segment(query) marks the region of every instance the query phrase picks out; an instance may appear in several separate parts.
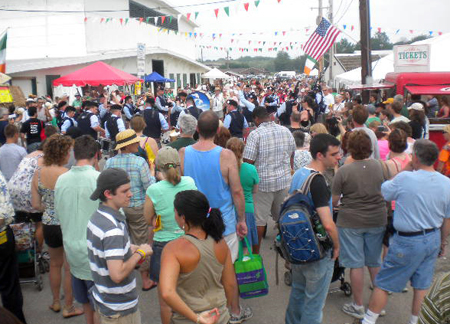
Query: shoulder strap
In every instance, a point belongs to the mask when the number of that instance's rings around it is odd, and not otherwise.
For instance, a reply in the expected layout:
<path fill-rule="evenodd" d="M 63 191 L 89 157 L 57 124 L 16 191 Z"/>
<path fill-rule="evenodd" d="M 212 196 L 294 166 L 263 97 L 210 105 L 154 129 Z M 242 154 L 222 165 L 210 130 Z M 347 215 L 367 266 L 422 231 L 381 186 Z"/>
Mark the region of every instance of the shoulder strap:
<path fill-rule="evenodd" d="M 302 186 L 299 191 L 300 192 L 305 195 L 307 195 L 310 191 L 310 186 L 314 178 L 318 175 L 320 175 L 320 172 L 314 171 L 316 172 L 311 173 L 307 178 L 302 185 Z"/>
<path fill-rule="evenodd" d="M 392 175 L 389 168 L 385 162 L 381 160 L 378 160 L 382 168 L 383 176 L 383 177 L 385 181 L 391 179 Z"/>

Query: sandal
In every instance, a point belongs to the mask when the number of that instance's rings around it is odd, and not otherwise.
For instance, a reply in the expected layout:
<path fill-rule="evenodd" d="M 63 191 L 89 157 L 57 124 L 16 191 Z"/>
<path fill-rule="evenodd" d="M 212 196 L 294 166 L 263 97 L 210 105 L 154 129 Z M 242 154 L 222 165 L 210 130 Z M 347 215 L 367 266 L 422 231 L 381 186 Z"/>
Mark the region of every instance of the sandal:
<path fill-rule="evenodd" d="M 64 306 L 63 311 L 63 316 L 64 318 L 68 318 L 77 316 L 85 314 L 83 313 L 85 312 L 81 309 L 77 308 L 73 305 L 69 307 L 68 306 Z"/>
<path fill-rule="evenodd" d="M 49 309 L 56 313 L 60 312 L 61 308 L 60 302 L 58 301 L 54 301 L 52 305 L 49 306 Z"/>

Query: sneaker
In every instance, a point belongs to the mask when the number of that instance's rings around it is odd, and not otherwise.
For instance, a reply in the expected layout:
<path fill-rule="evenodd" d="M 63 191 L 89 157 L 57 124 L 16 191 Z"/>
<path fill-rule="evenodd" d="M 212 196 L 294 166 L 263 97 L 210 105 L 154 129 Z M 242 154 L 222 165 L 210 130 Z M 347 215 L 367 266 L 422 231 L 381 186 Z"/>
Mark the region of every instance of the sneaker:
<path fill-rule="evenodd" d="M 348 303 L 343 306 L 342 311 L 347 314 L 358 319 L 363 319 L 365 314 L 365 311 L 364 306 L 358 306 L 353 303 Z"/>
<path fill-rule="evenodd" d="M 386 316 L 386 312 L 383 308 L 383 311 L 382 309 L 379 315 L 381 317 Z"/>
<path fill-rule="evenodd" d="M 237 315 L 231 313 L 231 318 L 230 316 L 229 324 L 239 324 L 246 320 L 247 320 L 253 317 L 253 313 L 250 307 L 240 307 L 240 313 L 241 314 Z"/>
<path fill-rule="evenodd" d="M 406 286 L 402 291 L 402 293 L 407 293 L 409 290 Z"/>

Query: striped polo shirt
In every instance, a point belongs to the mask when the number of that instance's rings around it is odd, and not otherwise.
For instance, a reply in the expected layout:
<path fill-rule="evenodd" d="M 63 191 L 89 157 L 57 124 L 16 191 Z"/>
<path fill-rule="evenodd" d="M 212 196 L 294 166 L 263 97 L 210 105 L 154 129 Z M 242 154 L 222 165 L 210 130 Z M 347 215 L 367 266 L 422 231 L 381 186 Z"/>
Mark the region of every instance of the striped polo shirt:
<path fill-rule="evenodd" d="M 123 260 L 125 263 L 132 255 L 130 248 L 130 239 L 127 229 L 125 216 L 118 211 L 101 204 L 98 209 L 92 216 L 87 227 L 87 239 L 89 262 L 94 284 L 92 293 L 98 308 L 101 313 L 106 316 L 112 316 L 118 314 L 122 316 L 133 313 L 138 310 L 138 295 L 136 287 L 136 279 L 134 271 L 120 283 L 115 283 L 110 277 L 107 265 L 107 260 Z"/>

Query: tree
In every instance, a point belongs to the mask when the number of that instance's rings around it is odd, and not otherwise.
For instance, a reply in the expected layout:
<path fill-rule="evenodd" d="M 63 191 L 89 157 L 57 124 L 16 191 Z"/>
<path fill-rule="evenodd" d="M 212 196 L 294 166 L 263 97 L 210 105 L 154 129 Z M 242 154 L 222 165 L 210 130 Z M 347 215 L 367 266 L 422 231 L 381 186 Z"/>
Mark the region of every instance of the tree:
<path fill-rule="evenodd" d="M 415 42 L 420 41 L 431 38 L 431 36 L 429 35 L 418 35 L 409 40 L 407 38 L 403 38 L 399 41 L 394 44 L 395 45 L 404 45 L 411 44 Z"/>
<path fill-rule="evenodd" d="M 345 38 L 343 38 L 338 42 L 336 44 L 336 53 L 353 53 L 355 49 L 355 44 L 354 44 L 350 42 Z"/>
<path fill-rule="evenodd" d="M 389 50 L 393 49 L 393 44 L 391 43 L 389 38 L 385 32 L 378 32 L 372 37 L 371 38 L 371 50 Z M 361 46 L 360 42 L 359 41 L 356 45 L 355 49 L 360 50 Z"/>
<path fill-rule="evenodd" d="M 288 53 L 281 51 L 283 52 L 278 52 L 276 57 L 274 61 L 275 70 L 278 71 L 283 71 L 290 70 L 292 65 L 291 62 L 291 60 Z"/>

